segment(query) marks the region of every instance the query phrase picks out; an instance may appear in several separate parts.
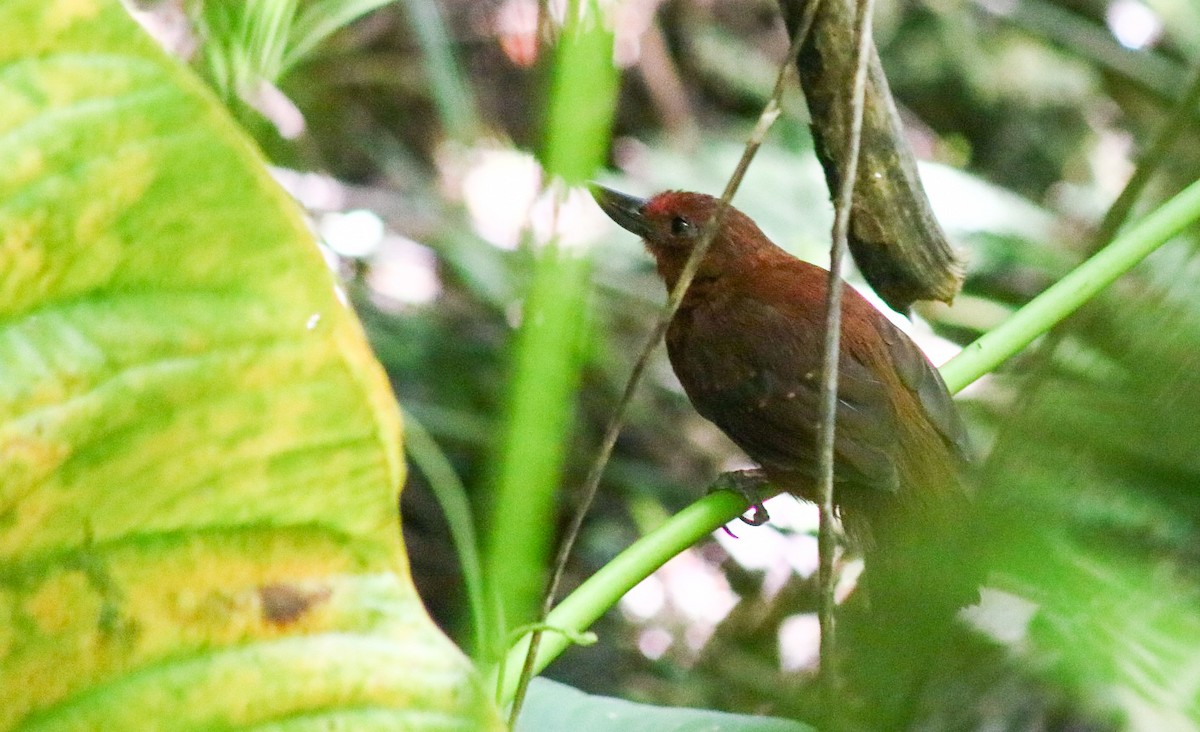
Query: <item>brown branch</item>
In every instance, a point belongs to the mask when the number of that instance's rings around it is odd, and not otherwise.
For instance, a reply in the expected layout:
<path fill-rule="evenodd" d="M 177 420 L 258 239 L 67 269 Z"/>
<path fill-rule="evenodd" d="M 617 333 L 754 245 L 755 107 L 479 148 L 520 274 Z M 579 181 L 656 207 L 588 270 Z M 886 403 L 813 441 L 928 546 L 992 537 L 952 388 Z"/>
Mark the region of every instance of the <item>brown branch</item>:
<path fill-rule="evenodd" d="M 868 69 L 863 110 L 860 160 L 851 171 L 843 148 L 850 126 L 847 80 L 855 75 L 854 7 L 846 0 L 822 2 L 808 41 L 802 47 L 796 63 L 812 120 L 814 145 L 832 195 L 841 189 L 844 176 L 856 175 L 853 204 L 854 214 L 848 234 L 848 248 L 868 282 L 891 307 L 905 313 L 915 300 L 951 301 L 960 288 L 964 270 L 932 213 L 873 42 L 868 39 Z M 779 0 L 790 27 L 795 19 L 807 11 L 814 0 Z"/>
<path fill-rule="evenodd" d="M 836 686 L 833 663 L 835 641 L 833 557 L 836 549 L 833 503 L 834 449 L 841 325 L 842 282 L 841 273 L 843 256 L 847 248 L 856 176 L 862 139 L 865 89 L 870 58 L 873 0 L 858 0 L 854 35 L 856 52 L 849 104 L 846 116 L 849 121 L 841 157 L 847 164 L 837 192 L 826 303 L 825 338 L 821 377 L 822 399 L 820 419 L 818 425 L 818 505 L 820 517 L 818 538 L 819 574 L 820 673 L 823 688 L 827 693 Z"/>

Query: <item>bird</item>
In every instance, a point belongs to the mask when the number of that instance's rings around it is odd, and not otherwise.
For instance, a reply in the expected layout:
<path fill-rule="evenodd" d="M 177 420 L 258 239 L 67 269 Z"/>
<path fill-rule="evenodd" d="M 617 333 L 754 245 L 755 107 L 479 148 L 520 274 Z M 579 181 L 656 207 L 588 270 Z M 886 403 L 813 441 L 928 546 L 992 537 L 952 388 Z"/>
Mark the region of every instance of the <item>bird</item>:
<path fill-rule="evenodd" d="M 962 476 L 971 452 L 966 428 L 942 378 L 917 345 L 862 295 L 847 284 L 843 291 L 834 446 L 834 505 L 850 544 L 865 556 L 862 582 L 870 608 L 868 630 L 883 621 L 891 637 L 871 641 L 892 645 L 896 664 L 909 663 L 913 636 L 930 636 L 931 623 L 942 624 L 957 608 L 977 600 L 978 577 L 953 566 L 964 554 L 971 497 Z M 822 367 L 828 271 L 796 257 L 774 244 L 746 214 L 729 205 L 664 335 L 669 361 L 692 405 L 756 462 L 769 484 L 807 500 L 816 500 Z M 618 225 L 642 238 L 669 293 L 675 287 L 689 257 L 717 212 L 719 200 L 701 193 L 672 190 L 643 199 L 594 184 L 591 192 L 602 210 Z"/>

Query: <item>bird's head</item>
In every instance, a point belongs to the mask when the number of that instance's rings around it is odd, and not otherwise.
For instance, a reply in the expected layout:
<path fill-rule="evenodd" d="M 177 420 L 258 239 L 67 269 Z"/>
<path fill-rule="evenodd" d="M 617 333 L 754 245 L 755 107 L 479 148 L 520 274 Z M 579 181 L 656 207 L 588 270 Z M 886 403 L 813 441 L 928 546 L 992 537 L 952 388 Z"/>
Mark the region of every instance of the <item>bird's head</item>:
<path fill-rule="evenodd" d="M 631 196 L 594 184 L 592 193 L 600 207 L 620 226 L 642 238 L 648 251 L 655 257 L 659 271 L 669 288 L 673 288 L 693 248 L 700 243 L 706 226 L 717 210 L 718 199 L 705 194 L 680 191 L 666 191 L 647 199 Z M 779 252 L 747 215 L 729 206 L 697 272 L 699 278 L 714 277 L 750 265 L 754 259 Z"/>

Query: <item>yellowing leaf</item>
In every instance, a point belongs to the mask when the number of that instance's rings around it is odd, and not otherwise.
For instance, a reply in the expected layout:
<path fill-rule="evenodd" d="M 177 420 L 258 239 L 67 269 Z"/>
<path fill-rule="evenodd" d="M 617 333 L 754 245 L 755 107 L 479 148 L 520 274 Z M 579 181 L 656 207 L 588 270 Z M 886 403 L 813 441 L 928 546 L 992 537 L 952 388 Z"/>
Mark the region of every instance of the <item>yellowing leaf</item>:
<path fill-rule="evenodd" d="M 258 153 L 199 81 L 150 42 L 115 0 L 0 0 L 0 730 L 180 729 L 310 722 L 351 729 L 488 729 L 498 725 L 471 666 L 427 618 L 408 577 L 395 503 L 403 475 L 397 405 L 351 314 L 341 302 L 297 207 L 271 180 Z"/>

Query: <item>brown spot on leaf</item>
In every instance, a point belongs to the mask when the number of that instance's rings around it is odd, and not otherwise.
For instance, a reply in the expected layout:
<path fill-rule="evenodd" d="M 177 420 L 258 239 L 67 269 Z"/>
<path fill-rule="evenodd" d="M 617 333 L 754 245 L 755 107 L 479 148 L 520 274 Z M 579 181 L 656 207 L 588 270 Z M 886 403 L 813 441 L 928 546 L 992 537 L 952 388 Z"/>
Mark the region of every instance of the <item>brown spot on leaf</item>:
<path fill-rule="evenodd" d="M 276 625 L 287 625 L 298 621 L 316 605 L 328 599 L 331 595 L 329 588 L 307 589 L 281 583 L 260 586 L 259 591 L 263 617 L 268 623 Z"/>

